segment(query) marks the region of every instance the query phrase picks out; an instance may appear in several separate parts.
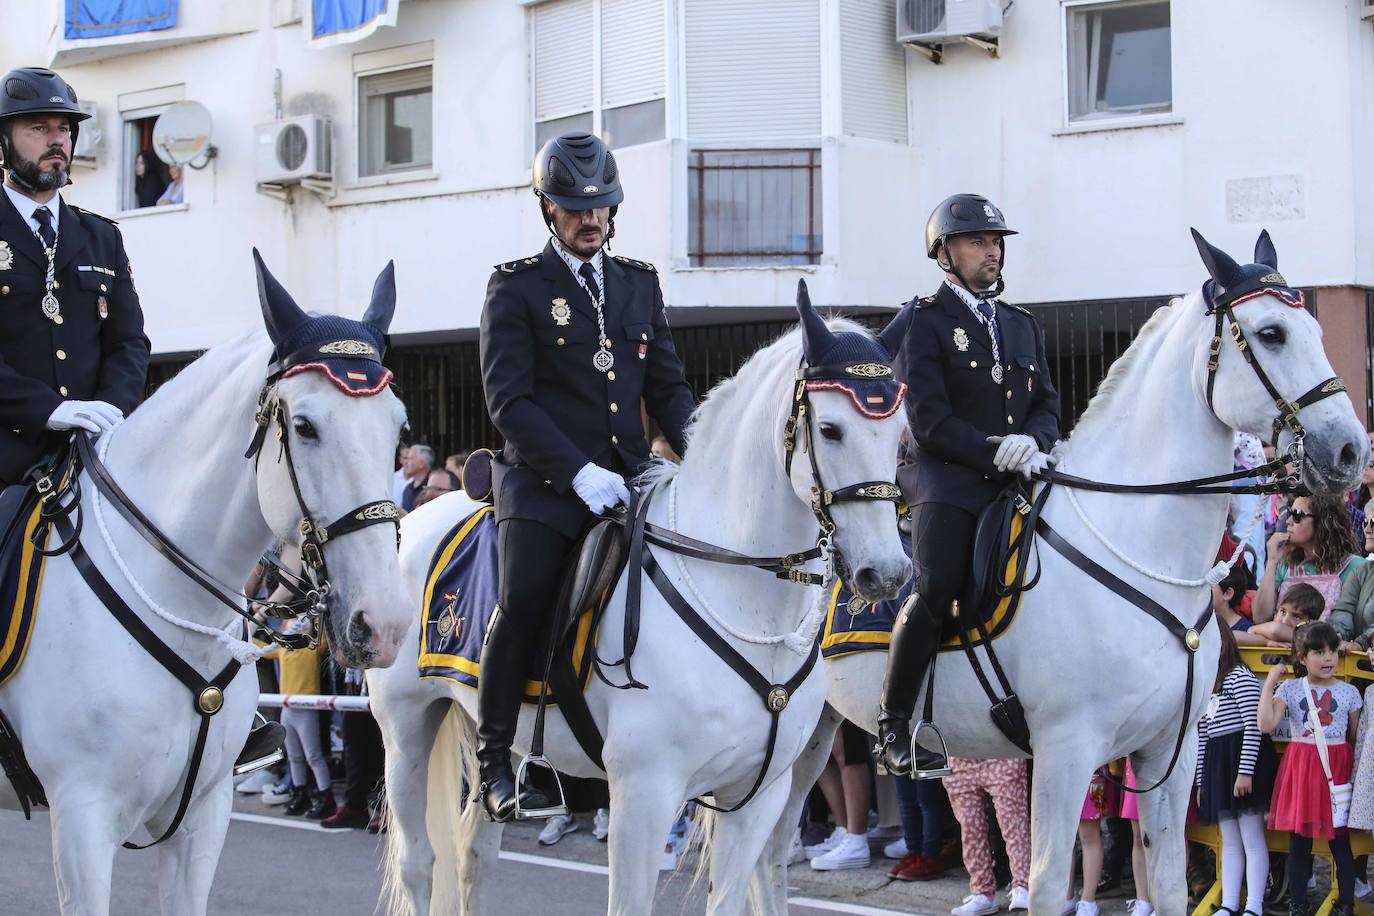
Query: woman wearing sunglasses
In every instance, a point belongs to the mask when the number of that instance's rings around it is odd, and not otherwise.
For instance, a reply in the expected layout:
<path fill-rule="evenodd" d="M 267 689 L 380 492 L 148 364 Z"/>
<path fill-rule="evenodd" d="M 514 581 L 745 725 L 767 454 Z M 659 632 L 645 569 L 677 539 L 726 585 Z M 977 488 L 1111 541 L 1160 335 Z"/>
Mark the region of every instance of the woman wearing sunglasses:
<path fill-rule="evenodd" d="M 1267 543 L 1265 570 L 1254 604 L 1254 621 L 1259 624 L 1273 619 L 1280 598 L 1294 585 L 1300 582 L 1310 584 L 1322 594 L 1326 609 L 1322 619 L 1326 619 L 1341 595 L 1343 585 L 1365 561 L 1354 537 L 1350 513 L 1342 496 L 1301 496 L 1294 499 L 1287 520 L 1287 530 L 1274 533 Z"/>

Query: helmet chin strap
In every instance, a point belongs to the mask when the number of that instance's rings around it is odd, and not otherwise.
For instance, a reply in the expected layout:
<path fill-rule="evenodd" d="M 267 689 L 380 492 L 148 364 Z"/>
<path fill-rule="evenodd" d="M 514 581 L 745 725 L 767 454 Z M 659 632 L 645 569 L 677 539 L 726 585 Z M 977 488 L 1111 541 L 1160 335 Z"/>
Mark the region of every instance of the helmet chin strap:
<path fill-rule="evenodd" d="M 45 189 L 41 189 L 22 177 L 18 170 L 12 167 L 0 167 L 0 183 L 7 178 L 22 191 L 30 195 L 45 193 Z M 18 158 L 12 149 L 8 129 L 0 130 L 0 152 L 6 164 Z M 64 173 L 63 182 L 59 187 L 51 190 L 57 191 L 69 184 L 69 175 Z"/>
<path fill-rule="evenodd" d="M 999 269 L 997 278 L 995 283 L 991 288 L 980 291 L 974 290 L 973 286 L 958 268 L 951 255 L 949 259 L 950 266 L 946 269 L 939 261 L 937 256 L 937 262 L 941 267 L 954 275 L 965 289 L 976 298 L 980 300 L 988 300 L 998 298 L 1006 288 L 1001 273 L 1001 265 L 1005 258 L 1005 247 L 998 240 L 1002 248 L 1002 257 L 999 261 Z M 946 247 L 942 241 L 941 246 L 948 253 Z"/>

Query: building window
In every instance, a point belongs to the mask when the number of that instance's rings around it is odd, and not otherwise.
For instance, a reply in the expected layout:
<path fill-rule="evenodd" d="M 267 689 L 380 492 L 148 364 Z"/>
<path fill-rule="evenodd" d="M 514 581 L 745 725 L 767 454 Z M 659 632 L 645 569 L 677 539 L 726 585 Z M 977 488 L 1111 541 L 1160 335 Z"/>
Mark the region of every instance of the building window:
<path fill-rule="evenodd" d="M 169 169 L 153 151 L 153 129 L 160 111 L 123 112 L 123 160 L 120 164 L 121 176 L 120 209 L 125 211 L 156 206 L 170 183 Z"/>
<path fill-rule="evenodd" d="M 430 168 L 432 164 L 433 82 L 431 65 L 359 76 L 359 176 L 363 177 Z"/>
<path fill-rule="evenodd" d="M 536 149 L 552 138 L 569 131 L 586 131 L 599 135 L 613 149 L 665 139 L 666 133 L 666 50 L 664 0 L 557 0 L 534 7 L 532 15 L 534 110 L 534 137 Z M 592 63 L 600 61 L 600 81 Z"/>
<path fill-rule="evenodd" d="M 1118 2 L 1066 6 L 1068 98 L 1067 113 L 1070 122 L 1164 113 L 1172 110 L 1170 9 L 1168 1 Z"/>
<path fill-rule="evenodd" d="M 689 157 L 689 255 L 692 266 L 806 265 L 818 263 L 822 250 L 820 149 L 794 149 L 790 150 L 695 150 Z"/>

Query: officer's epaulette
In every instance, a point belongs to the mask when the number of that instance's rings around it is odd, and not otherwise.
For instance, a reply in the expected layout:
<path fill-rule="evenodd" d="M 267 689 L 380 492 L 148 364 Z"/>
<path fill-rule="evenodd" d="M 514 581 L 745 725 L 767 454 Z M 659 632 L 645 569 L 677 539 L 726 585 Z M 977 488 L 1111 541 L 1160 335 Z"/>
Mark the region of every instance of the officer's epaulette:
<path fill-rule="evenodd" d="M 495 269 L 503 273 L 516 273 L 524 270 L 541 263 L 541 257 L 537 255 L 500 264 L 494 266 Z"/>
<path fill-rule="evenodd" d="M 999 305 L 1022 313 L 1031 317 L 1035 317 L 1033 313 L 1028 309 L 1022 306 L 1017 305 L 999 300 Z"/>
<path fill-rule="evenodd" d="M 653 264 L 618 255 L 613 255 L 614 260 L 626 266 L 653 273 L 657 272 Z"/>
<path fill-rule="evenodd" d="M 83 215 L 90 216 L 115 226 L 119 225 L 117 221 L 109 217 L 103 215 L 74 205 L 68 204 L 71 209 Z"/>
<path fill-rule="evenodd" d="M 933 295 L 926 297 L 914 299 L 912 303 L 913 307 L 918 309 L 928 307 L 935 304 L 937 300 L 936 296 Z"/>

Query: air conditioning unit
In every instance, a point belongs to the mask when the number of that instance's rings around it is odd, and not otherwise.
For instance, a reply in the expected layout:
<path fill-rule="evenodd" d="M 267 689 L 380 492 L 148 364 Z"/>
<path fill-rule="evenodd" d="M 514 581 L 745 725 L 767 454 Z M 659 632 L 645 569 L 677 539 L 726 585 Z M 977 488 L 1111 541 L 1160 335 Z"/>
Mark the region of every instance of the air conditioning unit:
<path fill-rule="evenodd" d="M 77 106 L 90 117 L 82 123 L 73 155 L 73 164 L 79 164 L 93 168 L 97 166 L 103 133 L 100 128 L 97 103 L 93 101 L 81 100 Z"/>
<path fill-rule="evenodd" d="M 1370 20 L 1374 19 L 1374 0 L 1364 0 L 1362 8 L 1362 19 L 1366 20 Z"/>
<path fill-rule="evenodd" d="M 941 44 L 967 37 L 996 38 L 1000 34 L 1004 9 L 1001 0 L 897 0 L 897 40 L 902 43 Z"/>
<path fill-rule="evenodd" d="M 293 184 L 312 179 L 330 179 L 331 173 L 330 120 L 314 115 L 304 115 L 255 127 L 255 176 L 258 183 L 280 185 Z"/>

